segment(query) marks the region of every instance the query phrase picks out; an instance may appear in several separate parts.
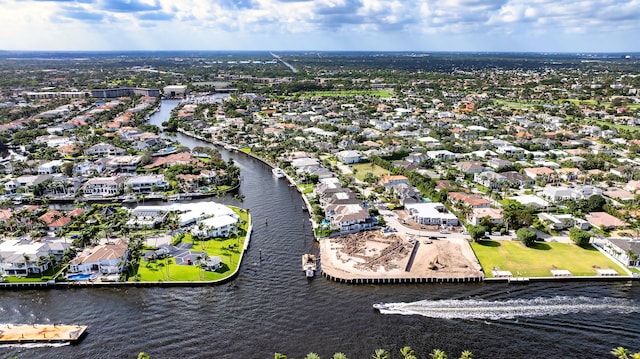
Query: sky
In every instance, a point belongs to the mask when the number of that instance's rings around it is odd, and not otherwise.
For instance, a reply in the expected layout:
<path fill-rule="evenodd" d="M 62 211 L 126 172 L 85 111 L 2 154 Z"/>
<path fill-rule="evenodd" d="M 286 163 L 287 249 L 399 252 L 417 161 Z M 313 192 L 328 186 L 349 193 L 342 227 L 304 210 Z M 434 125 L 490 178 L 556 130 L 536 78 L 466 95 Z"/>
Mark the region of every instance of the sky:
<path fill-rule="evenodd" d="M 49 50 L 66 51 L 139 50 L 225 50 L 408 51 L 607 52 L 640 52 L 640 0 L 0 0 L 0 50 Z"/>

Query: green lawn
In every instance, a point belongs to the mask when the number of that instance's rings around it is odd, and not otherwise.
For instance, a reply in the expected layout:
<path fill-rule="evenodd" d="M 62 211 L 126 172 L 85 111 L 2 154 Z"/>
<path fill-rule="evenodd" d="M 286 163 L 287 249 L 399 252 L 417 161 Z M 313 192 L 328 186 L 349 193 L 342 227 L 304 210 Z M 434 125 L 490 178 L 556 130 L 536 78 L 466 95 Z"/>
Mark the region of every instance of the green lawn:
<path fill-rule="evenodd" d="M 488 278 L 492 277 L 491 272 L 494 267 L 510 271 L 514 276 L 518 274 L 525 277 L 546 277 L 551 276 L 551 269 L 563 269 L 568 270 L 575 276 L 588 276 L 597 275 L 596 269 L 615 269 L 619 274 L 626 275 L 626 273 L 620 266 L 603 255 L 594 248 L 584 249 L 573 244 L 549 242 L 537 242 L 535 248 L 527 248 L 519 241 L 504 240 L 506 241 L 486 241 L 472 242 L 471 245 Z"/>
<path fill-rule="evenodd" d="M 350 166 L 355 175 L 358 180 L 363 181 L 367 173 L 371 172 L 375 176 L 379 177 L 384 174 L 388 174 L 389 171 L 379 166 L 375 165 L 371 163 L 367 163 L 363 164 L 357 164 Z"/>
<path fill-rule="evenodd" d="M 605 121 L 594 121 L 600 126 L 606 125 L 610 128 L 619 129 L 617 130 L 622 129 L 630 131 L 639 131 L 640 127 L 626 125 L 613 123 Z"/>
<path fill-rule="evenodd" d="M 216 238 L 200 241 L 196 240 L 188 233 L 181 242 L 194 244 L 191 251 L 196 252 L 204 252 L 211 256 L 219 256 L 222 260 L 223 264 L 223 268 L 215 272 L 202 270 L 198 265 L 179 265 L 175 263 L 175 259 L 171 258 L 160 259 L 153 261 L 146 262 L 141 258 L 137 273 L 139 281 L 148 281 L 152 282 L 163 281 L 212 281 L 222 279 L 231 275 L 239 266 L 247 229 L 250 218 L 248 212 L 233 208 L 235 212 L 239 214 L 241 219 L 245 224 L 241 226 L 237 237 L 225 238 Z M 133 281 L 135 277 L 130 277 L 128 281 Z"/>
<path fill-rule="evenodd" d="M 181 242 L 193 243 L 192 251 L 205 252 L 210 256 L 220 256 L 225 266 L 217 272 L 205 271 L 196 265 L 178 265 L 173 258 L 167 258 L 146 262 L 141 258 L 137 274 L 140 281 L 207 281 L 218 280 L 226 277 L 233 273 L 239 264 L 241 251 L 244 241 L 244 235 L 239 238 L 234 237 L 229 239 L 212 239 L 194 242 L 192 236 L 188 236 Z M 130 282 L 134 279 L 130 277 Z"/>

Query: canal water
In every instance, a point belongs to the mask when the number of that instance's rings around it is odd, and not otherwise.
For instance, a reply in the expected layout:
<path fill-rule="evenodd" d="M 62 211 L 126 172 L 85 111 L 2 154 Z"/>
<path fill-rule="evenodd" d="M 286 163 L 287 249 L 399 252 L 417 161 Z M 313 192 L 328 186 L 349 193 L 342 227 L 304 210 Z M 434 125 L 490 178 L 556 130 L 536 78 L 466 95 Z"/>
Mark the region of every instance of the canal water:
<path fill-rule="evenodd" d="M 242 181 L 239 192 L 246 197 L 243 203 L 236 202 L 229 196 L 213 200 L 248 208 L 253 216 L 254 228 L 251 244 L 236 280 L 221 286 L 182 288 L 80 289 L 0 292 L 0 321 L 7 323 L 60 323 L 89 325 L 87 335 L 80 344 L 71 346 L 0 346 L 0 357 L 39 358 L 134 358 L 142 350 L 154 358 L 272 358 L 275 352 L 285 353 L 291 358 L 300 358 L 312 351 L 327 359 L 340 350 L 352 359 L 367 358 L 378 348 L 388 349 L 394 358 L 400 358 L 399 349 L 408 344 L 422 357 L 437 347 L 456 357 L 464 350 L 470 350 L 479 358 L 607 358 L 611 349 L 620 345 L 640 352 L 640 286 L 636 283 L 533 283 L 526 285 L 489 284 L 349 285 L 332 282 L 320 277 L 308 281 L 299 267 L 302 253 L 317 251 L 300 195 L 282 179 L 275 179 L 266 165 L 242 154 L 222 151 L 225 158 L 232 158 L 241 169 Z M 393 303 L 393 309 L 382 314 L 371 307 L 379 301 Z M 180 142 L 191 147 L 204 143 L 179 135 Z"/>

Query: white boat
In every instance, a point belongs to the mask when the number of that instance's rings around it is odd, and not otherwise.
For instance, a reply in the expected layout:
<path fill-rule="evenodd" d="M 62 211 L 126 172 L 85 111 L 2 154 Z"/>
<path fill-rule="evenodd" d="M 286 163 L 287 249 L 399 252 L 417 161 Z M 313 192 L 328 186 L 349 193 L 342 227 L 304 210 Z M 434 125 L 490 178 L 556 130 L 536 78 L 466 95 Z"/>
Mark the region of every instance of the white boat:
<path fill-rule="evenodd" d="M 276 167 L 272 169 L 272 171 L 273 175 L 277 178 L 283 178 L 285 175 L 284 171 L 281 168 L 277 167 Z"/>
<path fill-rule="evenodd" d="M 302 270 L 304 271 L 307 278 L 312 278 L 315 276 L 316 266 L 316 259 L 315 255 L 306 253 L 308 254 L 306 254 L 302 255 Z"/>
<path fill-rule="evenodd" d="M 383 302 L 377 302 L 379 303 L 374 303 L 373 306 L 374 309 L 381 310 L 389 309 L 389 307 Z"/>

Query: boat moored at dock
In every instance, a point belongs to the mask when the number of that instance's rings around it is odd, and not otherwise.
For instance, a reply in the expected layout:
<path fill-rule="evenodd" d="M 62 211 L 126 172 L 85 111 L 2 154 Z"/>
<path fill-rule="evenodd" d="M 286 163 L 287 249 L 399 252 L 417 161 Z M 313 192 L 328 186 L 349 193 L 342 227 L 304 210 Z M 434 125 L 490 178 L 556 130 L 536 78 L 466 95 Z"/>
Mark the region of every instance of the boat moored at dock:
<path fill-rule="evenodd" d="M 315 276 L 316 268 L 317 270 L 316 263 L 316 259 L 315 255 L 306 253 L 302 257 L 302 269 L 305 273 L 306 278 L 312 278 Z"/>
<path fill-rule="evenodd" d="M 276 167 L 272 169 L 272 171 L 273 175 L 277 178 L 283 178 L 285 175 L 284 171 L 281 168 L 277 167 Z"/>

